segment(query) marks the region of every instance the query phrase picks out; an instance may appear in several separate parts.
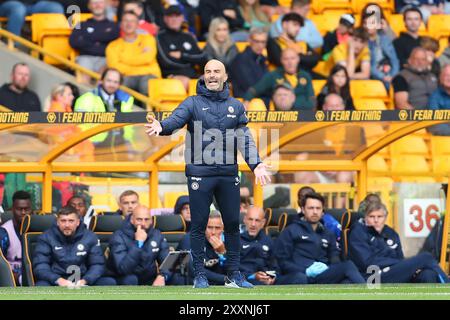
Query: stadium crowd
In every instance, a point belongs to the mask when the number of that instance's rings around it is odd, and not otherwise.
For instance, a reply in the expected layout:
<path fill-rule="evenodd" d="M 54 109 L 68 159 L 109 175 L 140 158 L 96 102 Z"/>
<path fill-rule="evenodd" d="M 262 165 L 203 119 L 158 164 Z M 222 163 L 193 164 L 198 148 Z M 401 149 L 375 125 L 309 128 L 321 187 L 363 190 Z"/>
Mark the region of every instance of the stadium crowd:
<path fill-rule="evenodd" d="M 404 258 L 400 238 L 396 231 L 386 225 L 387 209 L 377 194 L 370 194 L 360 203 L 358 217 L 344 233 L 340 224 L 332 214 L 327 213 L 324 198 L 311 187 L 302 187 L 298 192 L 299 212 L 290 215 L 283 229 L 278 236 L 271 236 L 266 232 L 267 217 L 263 209 L 249 205 L 245 198 L 241 202 L 242 223 L 241 227 L 240 271 L 253 285 L 318 284 L 365 283 L 373 274 L 374 267 L 381 283 L 448 283 L 449 279 L 432 254 L 424 250 L 415 256 Z M 173 214 L 178 215 L 187 224 L 186 233 L 176 247 L 170 247 L 161 231 L 153 226 L 154 221 L 150 209 L 139 203 L 139 195 L 133 190 L 124 191 L 118 198 L 119 211 L 100 214 L 112 216 L 123 216 L 122 223 L 110 237 L 106 248 L 101 247 L 98 235 L 92 231 L 90 220 L 97 213 L 89 207 L 85 198 L 80 195 L 73 195 L 57 213 L 53 225 L 41 234 L 36 242 L 31 256 L 24 257 L 24 238 L 21 227 L 26 216 L 33 215 L 31 197 L 28 192 L 19 190 L 13 194 L 11 211 L 12 218 L 0 226 L 0 247 L 3 258 L 9 263 L 17 285 L 21 285 L 25 258 L 31 263 L 36 286 L 71 286 L 75 284 L 71 277 L 73 265 L 81 270 L 76 285 L 151 285 L 155 286 L 192 284 L 192 265 L 188 263 L 188 272 L 182 273 L 159 268 L 171 250 L 187 251 L 191 250 L 189 229 L 190 215 L 189 196 L 180 196 L 176 202 Z M 222 218 L 219 211 L 212 209 L 205 232 L 205 273 L 210 285 L 224 285 L 227 273 L 227 259 Z M 344 246 L 348 249 L 344 255 Z"/>

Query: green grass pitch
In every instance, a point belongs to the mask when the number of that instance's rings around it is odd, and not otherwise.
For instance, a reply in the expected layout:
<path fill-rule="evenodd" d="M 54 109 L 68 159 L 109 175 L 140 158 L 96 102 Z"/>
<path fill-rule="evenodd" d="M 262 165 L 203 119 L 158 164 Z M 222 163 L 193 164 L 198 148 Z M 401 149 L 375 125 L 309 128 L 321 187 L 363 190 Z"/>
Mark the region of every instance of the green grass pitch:
<path fill-rule="evenodd" d="M 207 289 L 195 290 L 191 286 L 165 287 L 151 287 L 147 286 L 131 287 L 124 286 L 110 287 L 86 287 L 78 289 L 72 289 L 53 287 L 0 288 L 0 300 L 267 300 L 326 300 L 330 299 L 335 300 L 397 300 L 401 299 L 414 300 L 450 300 L 450 285 L 434 284 L 400 284 L 398 285 L 382 285 L 377 289 L 370 289 L 365 285 L 318 285 L 296 286 L 274 286 L 268 287 L 262 286 L 251 289 L 232 289 L 219 286 L 214 286 Z"/>

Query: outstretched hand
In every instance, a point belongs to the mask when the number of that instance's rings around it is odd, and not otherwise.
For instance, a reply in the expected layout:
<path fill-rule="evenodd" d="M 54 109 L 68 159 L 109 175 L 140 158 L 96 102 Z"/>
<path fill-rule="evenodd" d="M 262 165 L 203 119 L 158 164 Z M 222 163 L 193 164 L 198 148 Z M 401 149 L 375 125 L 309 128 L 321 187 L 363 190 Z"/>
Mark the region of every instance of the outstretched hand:
<path fill-rule="evenodd" d="M 155 119 L 155 117 L 151 115 L 152 116 L 149 116 L 150 123 L 149 124 L 145 124 L 145 126 L 147 129 L 145 132 L 150 136 L 154 135 L 158 136 L 162 130 L 162 127 L 159 121 Z"/>
<path fill-rule="evenodd" d="M 260 163 L 254 170 L 254 172 L 256 180 L 256 184 L 261 184 L 261 186 L 263 186 L 271 182 L 270 175 L 267 170 L 271 168 L 271 166 L 267 165 L 264 163 Z"/>

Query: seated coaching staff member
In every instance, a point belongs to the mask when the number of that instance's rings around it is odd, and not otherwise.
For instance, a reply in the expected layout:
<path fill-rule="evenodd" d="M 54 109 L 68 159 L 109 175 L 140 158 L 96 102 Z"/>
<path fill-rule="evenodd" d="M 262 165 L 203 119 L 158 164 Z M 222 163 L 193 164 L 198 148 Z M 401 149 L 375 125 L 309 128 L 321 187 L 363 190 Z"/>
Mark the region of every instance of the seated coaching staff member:
<path fill-rule="evenodd" d="M 353 262 L 349 261 L 341 262 L 339 256 L 339 252 L 336 245 L 336 238 L 333 232 L 324 227 L 322 218 L 324 214 L 323 208 L 324 200 L 320 194 L 314 193 L 305 195 L 301 204 L 303 214 L 303 218 L 295 220 L 292 224 L 282 231 L 276 242 L 275 251 L 278 262 L 283 272 L 286 274 L 297 272 L 305 273 L 308 279 L 308 283 L 315 284 L 361 283 L 365 283 L 364 278 L 361 276 Z"/>
<path fill-rule="evenodd" d="M 67 279 L 75 274 L 71 267 L 75 266 L 79 267 L 80 273 L 80 278 L 77 285 L 100 285 L 111 286 L 116 284 L 114 279 L 107 277 L 102 277 L 105 270 L 105 264 L 103 252 L 101 248 L 99 238 L 91 231 L 87 230 L 85 224 L 81 222 L 81 218 L 76 209 L 70 206 L 65 206 L 57 214 L 57 221 L 52 227 L 41 235 L 37 241 L 33 263 L 33 268 L 37 286 L 70 286 L 74 283 Z"/>
<path fill-rule="evenodd" d="M 108 269 L 114 272 L 119 285 L 143 285 L 164 286 L 171 275 L 167 273 L 158 273 L 157 263 L 160 266 L 169 253 L 169 246 L 159 230 L 152 228 L 152 217 L 148 208 L 142 205 L 138 205 L 133 211 L 130 217 L 124 221 L 121 228 L 114 233 L 110 241 L 110 255 L 108 261 Z"/>
<path fill-rule="evenodd" d="M 448 283 L 448 277 L 435 260 L 430 253 L 421 253 L 411 258 L 405 259 L 403 253 L 399 235 L 391 228 L 385 224 L 387 215 L 387 209 L 382 203 L 378 202 L 369 203 L 365 211 L 365 218 L 354 224 L 350 232 L 348 240 L 349 246 L 349 257 L 356 264 L 360 271 L 365 277 L 369 277 L 372 273 L 367 273 L 368 266 L 378 266 L 381 271 L 381 283 L 408 283 L 412 282 L 419 283 Z"/>
<path fill-rule="evenodd" d="M 249 280 L 253 284 L 258 285 L 307 284 L 307 277 L 302 273 L 294 273 L 290 275 L 281 275 L 277 264 L 274 252 L 274 245 L 272 239 L 265 234 L 264 227 L 266 221 L 264 211 L 258 207 L 250 207 L 244 217 L 244 223 L 246 227 L 246 231 L 241 234 L 241 271 Z"/>

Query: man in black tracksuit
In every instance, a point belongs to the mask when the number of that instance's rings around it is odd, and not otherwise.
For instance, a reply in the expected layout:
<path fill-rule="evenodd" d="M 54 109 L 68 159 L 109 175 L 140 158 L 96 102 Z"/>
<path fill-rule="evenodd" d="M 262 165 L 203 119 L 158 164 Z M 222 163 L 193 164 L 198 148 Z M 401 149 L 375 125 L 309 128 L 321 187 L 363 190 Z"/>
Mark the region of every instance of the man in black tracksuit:
<path fill-rule="evenodd" d="M 139 205 L 134 209 L 132 214 L 124 221 L 121 228 L 114 232 L 109 244 L 110 252 L 109 258 L 107 262 L 108 269 L 113 272 L 119 285 L 151 285 L 158 286 L 165 285 L 170 278 L 171 274 L 167 272 L 162 272 L 158 273 L 157 262 L 160 266 L 169 253 L 169 246 L 160 231 L 152 227 L 152 219 L 149 208 Z"/>
<path fill-rule="evenodd" d="M 207 288 L 208 284 L 204 272 L 204 257 L 205 231 L 210 211 L 210 207 L 214 195 L 220 209 L 224 224 L 225 245 L 227 249 L 226 259 L 226 267 L 230 286 L 251 286 L 241 275 L 239 271 L 239 252 L 240 248 L 239 225 L 240 197 L 240 180 L 238 175 L 237 148 L 241 151 L 246 162 L 255 174 L 257 183 L 265 184 L 269 179 L 265 164 L 261 162 L 251 134 L 246 125 L 248 121 L 243 104 L 230 96 L 228 86 L 226 82 L 227 78 L 224 65 L 219 60 L 210 60 L 205 67 L 204 78 L 199 80 L 197 86 L 197 95 L 189 97 L 176 108 L 170 117 L 160 123 L 152 118 L 152 123 L 146 125 L 148 135 L 170 135 L 174 131 L 187 125 L 186 147 L 185 156 L 191 215 L 191 240 L 194 269 L 194 288 Z"/>
<path fill-rule="evenodd" d="M 421 253 L 413 257 L 405 259 L 403 253 L 400 238 L 396 231 L 385 224 L 387 213 L 386 207 L 379 202 L 369 203 L 365 211 L 365 217 L 353 225 L 348 236 L 348 253 L 349 257 L 355 264 L 363 275 L 367 278 L 374 272 L 367 268 L 371 266 L 376 266 L 380 271 L 380 283 L 449 283 L 448 277 L 430 253 Z"/>
<path fill-rule="evenodd" d="M 196 78 L 197 74 L 195 70 L 195 65 L 203 65 L 206 61 L 206 55 L 198 46 L 197 42 L 194 37 L 190 34 L 182 31 L 181 27 L 184 20 L 180 7 L 174 5 L 166 9 L 164 16 L 165 28 L 160 31 L 157 36 L 158 56 L 157 54 L 158 63 L 161 69 L 163 77 L 182 76 L 188 78 Z"/>
<path fill-rule="evenodd" d="M 259 285 L 301 284 L 307 284 L 307 277 L 302 273 L 295 273 L 288 275 L 281 275 L 274 253 L 274 245 L 272 239 L 265 234 L 264 227 L 266 221 L 264 212 L 261 208 L 253 206 L 248 209 L 244 217 L 245 231 L 241 233 L 241 263 L 240 270 L 252 284 Z"/>
<path fill-rule="evenodd" d="M 74 283 L 80 286 L 87 285 L 104 285 L 111 286 L 116 284 L 115 279 L 108 277 L 103 277 L 105 270 L 105 266 L 104 255 L 98 237 L 91 231 L 86 229 L 85 223 L 81 223 L 80 217 L 75 208 L 68 206 L 63 208 L 59 211 L 56 224 L 40 236 L 37 242 L 33 259 L 33 271 L 37 281 L 36 286 L 72 286 Z M 76 278 L 78 273 L 79 279 Z M 75 269 L 78 268 L 79 272 Z"/>
<path fill-rule="evenodd" d="M 339 256 L 339 251 L 336 245 L 336 238 L 334 233 L 325 228 L 321 221 L 324 213 L 323 208 L 324 200 L 322 196 L 316 193 L 311 193 L 304 196 L 301 206 L 304 217 L 295 221 L 282 231 L 276 242 L 275 251 L 277 259 L 283 273 L 288 274 L 296 273 L 300 272 L 306 274 L 308 283 L 317 284 L 358 283 L 365 283 L 364 279 L 358 271 L 356 267 L 351 261 L 341 262 Z"/>

